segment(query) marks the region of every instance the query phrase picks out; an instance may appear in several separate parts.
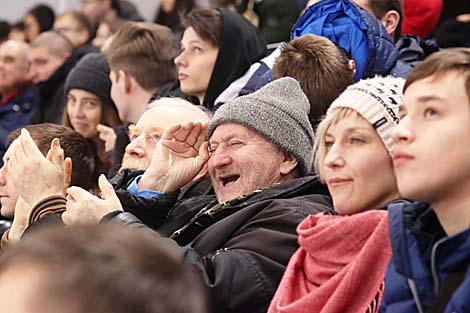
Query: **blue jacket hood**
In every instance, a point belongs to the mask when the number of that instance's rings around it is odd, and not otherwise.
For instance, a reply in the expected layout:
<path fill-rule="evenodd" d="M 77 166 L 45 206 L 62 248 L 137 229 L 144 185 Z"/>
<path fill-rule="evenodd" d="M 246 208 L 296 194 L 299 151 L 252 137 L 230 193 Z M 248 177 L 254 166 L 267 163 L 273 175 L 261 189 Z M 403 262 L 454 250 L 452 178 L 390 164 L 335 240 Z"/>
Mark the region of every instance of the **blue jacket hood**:
<path fill-rule="evenodd" d="M 356 74 L 354 78 L 356 82 L 362 78 L 370 78 L 377 75 L 384 76 L 391 75 L 399 77 L 406 77 L 411 68 L 409 66 L 398 60 L 398 52 L 392 40 L 383 26 L 375 17 L 354 3 L 347 0 L 323 0 L 309 7 L 297 22 L 293 29 L 291 39 L 306 34 L 313 34 L 326 37 L 347 52 L 356 63 Z"/>

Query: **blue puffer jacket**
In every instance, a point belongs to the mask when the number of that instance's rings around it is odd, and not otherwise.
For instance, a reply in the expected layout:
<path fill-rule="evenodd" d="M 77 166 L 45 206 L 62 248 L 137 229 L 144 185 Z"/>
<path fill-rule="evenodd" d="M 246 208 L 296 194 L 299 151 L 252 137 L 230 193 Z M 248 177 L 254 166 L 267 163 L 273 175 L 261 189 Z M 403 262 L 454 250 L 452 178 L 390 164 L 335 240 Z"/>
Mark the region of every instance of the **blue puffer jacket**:
<path fill-rule="evenodd" d="M 462 266 L 468 267 L 470 263 L 470 228 L 450 237 L 447 237 L 434 212 L 430 206 L 422 203 L 414 202 L 415 203 L 389 205 L 389 224 L 393 255 L 388 268 L 385 280 L 385 290 L 380 312 L 398 312 L 402 313 L 415 312 L 423 313 L 428 311 L 449 273 L 455 271 Z M 454 292 L 446 308 L 445 313 L 470 313 L 470 274 L 468 269 L 464 281 Z"/>
<path fill-rule="evenodd" d="M 37 108 L 37 96 L 35 86 L 29 86 L 24 89 L 17 96 L 1 105 L 0 106 L 0 166 L 4 165 L 2 159 L 6 149 L 6 140 L 9 133 L 18 128 L 29 124 L 33 114 Z"/>
<path fill-rule="evenodd" d="M 291 39 L 306 34 L 313 34 L 326 37 L 346 51 L 356 63 L 356 71 L 355 80 L 356 82 L 362 78 L 369 78 L 377 75 L 384 76 L 389 75 L 406 78 L 412 67 L 398 60 L 398 51 L 394 43 L 381 23 L 372 15 L 354 3 L 347 0 L 323 0 L 309 7 L 297 22 L 292 31 Z"/>

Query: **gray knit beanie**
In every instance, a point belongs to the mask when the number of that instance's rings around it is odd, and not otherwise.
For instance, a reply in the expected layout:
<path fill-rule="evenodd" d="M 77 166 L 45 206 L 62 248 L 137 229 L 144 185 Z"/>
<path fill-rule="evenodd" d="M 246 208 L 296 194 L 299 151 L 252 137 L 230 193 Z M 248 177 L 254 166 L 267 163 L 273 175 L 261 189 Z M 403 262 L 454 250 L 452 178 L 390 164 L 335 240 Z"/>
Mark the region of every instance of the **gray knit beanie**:
<path fill-rule="evenodd" d="M 356 111 L 368 121 L 377 132 L 390 154 L 391 154 L 395 146 L 391 133 L 392 129 L 399 123 L 398 109 L 403 97 L 402 92 L 405 80 L 401 78 L 390 77 L 377 77 L 368 79 L 364 79 L 348 87 L 330 106 L 327 115 L 333 110 L 340 107 L 347 107 Z"/>
<path fill-rule="evenodd" d="M 110 104 L 114 106 L 114 103 L 111 98 L 111 82 L 109 78 L 110 69 L 105 55 L 101 53 L 88 53 L 76 64 L 67 76 L 64 87 L 66 95 L 70 89 L 79 89 L 87 91 L 96 95 L 106 104 Z"/>
<path fill-rule="evenodd" d="M 294 78 L 285 77 L 273 81 L 254 93 L 236 98 L 220 107 L 215 113 L 208 127 L 207 135 L 209 139 L 217 126 L 227 123 L 237 123 L 256 131 L 282 150 L 293 155 L 298 162 L 302 176 L 309 174 L 312 168 L 314 133 L 308 117 L 310 108 L 310 104 L 300 85 Z"/>

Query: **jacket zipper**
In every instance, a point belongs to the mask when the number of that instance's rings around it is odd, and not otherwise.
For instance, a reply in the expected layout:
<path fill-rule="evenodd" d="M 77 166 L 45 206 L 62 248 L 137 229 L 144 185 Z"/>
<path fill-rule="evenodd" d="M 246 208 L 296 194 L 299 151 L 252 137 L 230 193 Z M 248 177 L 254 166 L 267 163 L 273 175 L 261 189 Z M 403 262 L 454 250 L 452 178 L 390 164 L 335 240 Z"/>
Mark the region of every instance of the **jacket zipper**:
<path fill-rule="evenodd" d="M 407 281 L 411 291 L 417 308 L 419 313 L 424 313 L 423 308 L 422 310 L 422 305 L 420 300 L 418 291 L 415 283 L 414 280 L 409 278 Z"/>
<path fill-rule="evenodd" d="M 439 279 L 436 266 L 436 255 L 437 249 L 440 244 L 448 238 L 444 237 L 439 240 L 433 245 L 431 257 L 431 270 L 433 278 L 434 286 L 434 296 L 437 297 L 439 293 Z"/>

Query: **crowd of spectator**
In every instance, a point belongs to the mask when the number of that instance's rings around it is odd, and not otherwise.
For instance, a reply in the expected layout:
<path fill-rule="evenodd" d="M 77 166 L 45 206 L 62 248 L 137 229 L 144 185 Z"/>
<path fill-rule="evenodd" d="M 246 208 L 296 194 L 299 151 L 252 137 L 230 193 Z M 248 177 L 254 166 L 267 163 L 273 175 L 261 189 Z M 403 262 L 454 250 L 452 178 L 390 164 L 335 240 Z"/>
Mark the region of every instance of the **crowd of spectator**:
<path fill-rule="evenodd" d="M 58 13 L 41 2 L 27 11 L 19 23 L 0 22 L 0 312 L 198 313 L 399 312 L 470 312 L 470 7 L 464 1 L 362 0 L 183 0 L 161 0 L 153 22 L 144 21 L 133 3 L 126 0 L 80 0 L 80 10 Z"/>

